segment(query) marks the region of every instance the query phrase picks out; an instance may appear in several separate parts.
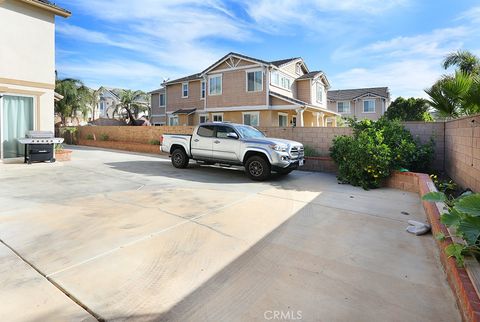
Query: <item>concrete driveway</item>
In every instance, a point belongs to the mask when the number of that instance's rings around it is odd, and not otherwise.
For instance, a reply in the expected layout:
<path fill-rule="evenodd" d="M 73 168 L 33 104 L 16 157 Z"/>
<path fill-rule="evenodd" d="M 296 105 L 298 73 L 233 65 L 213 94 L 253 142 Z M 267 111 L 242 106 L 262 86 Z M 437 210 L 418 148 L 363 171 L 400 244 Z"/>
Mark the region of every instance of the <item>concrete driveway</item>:
<path fill-rule="evenodd" d="M 174 169 L 166 158 L 86 148 L 75 148 L 72 162 L 49 164 L 0 164 L 0 321 L 88 321 L 96 319 L 114 321 L 379 321 L 459 321 L 460 317 L 437 256 L 432 235 L 416 237 L 405 232 L 406 220 L 426 220 L 417 195 L 392 189 L 364 190 L 336 183 L 334 175 L 296 171 L 287 177 L 275 177 L 264 183 L 251 182 L 238 170 L 193 166 L 183 170 Z"/>

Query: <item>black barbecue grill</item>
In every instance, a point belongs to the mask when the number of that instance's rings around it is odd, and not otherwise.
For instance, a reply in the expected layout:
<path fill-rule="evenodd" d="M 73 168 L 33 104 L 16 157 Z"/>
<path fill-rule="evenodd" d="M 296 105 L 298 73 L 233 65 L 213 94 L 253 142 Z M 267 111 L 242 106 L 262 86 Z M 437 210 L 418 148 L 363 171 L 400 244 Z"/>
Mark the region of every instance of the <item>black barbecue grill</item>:
<path fill-rule="evenodd" d="M 18 139 L 19 142 L 25 145 L 24 163 L 32 164 L 32 162 L 44 162 L 46 161 L 55 162 L 55 149 L 54 145 L 62 143 L 65 140 L 62 138 L 55 138 L 53 132 L 47 131 L 29 131 L 25 138 Z"/>

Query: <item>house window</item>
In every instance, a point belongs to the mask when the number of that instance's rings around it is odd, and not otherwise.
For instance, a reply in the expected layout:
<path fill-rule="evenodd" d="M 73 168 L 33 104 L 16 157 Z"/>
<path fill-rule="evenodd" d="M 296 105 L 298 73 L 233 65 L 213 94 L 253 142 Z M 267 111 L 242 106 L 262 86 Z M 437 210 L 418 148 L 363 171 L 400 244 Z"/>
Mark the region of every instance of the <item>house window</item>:
<path fill-rule="evenodd" d="M 278 116 L 278 121 L 279 127 L 287 127 L 288 125 L 288 114 L 284 113 L 279 113 Z"/>
<path fill-rule="evenodd" d="M 363 103 L 363 112 L 366 113 L 375 113 L 375 100 L 364 100 Z"/>
<path fill-rule="evenodd" d="M 296 73 L 299 75 L 301 75 L 301 66 L 302 65 L 298 64 L 296 66 Z"/>
<path fill-rule="evenodd" d="M 182 83 L 182 98 L 187 98 L 189 93 L 189 84 L 187 83 Z"/>
<path fill-rule="evenodd" d="M 350 113 L 350 102 L 337 102 L 337 112 L 340 113 Z"/>
<path fill-rule="evenodd" d="M 100 105 L 99 107 L 100 113 L 103 113 L 105 108 L 105 103 L 104 101 L 100 101 L 99 105 Z"/>
<path fill-rule="evenodd" d="M 179 120 L 178 115 L 169 115 L 168 120 L 168 125 L 173 126 L 178 126 L 179 124 Z"/>
<path fill-rule="evenodd" d="M 204 99 L 206 95 L 206 83 L 205 81 L 201 81 L 201 98 Z"/>
<path fill-rule="evenodd" d="M 289 77 L 278 71 L 272 71 L 271 74 L 271 84 L 285 89 L 290 91 L 291 89 L 292 79 Z"/>
<path fill-rule="evenodd" d="M 296 127 L 297 121 L 297 117 L 295 116 L 292 117 L 291 125 L 294 127 Z"/>
<path fill-rule="evenodd" d="M 244 112 L 243 115 L 243 124 L 253 126 L 259 126 L 259 112 Z"/>
<path fill-rule="evenodd" d="M 316 99 L 317 103 L 321 103 L 323 102 L 323 98 L 324 86 L 320 83 L 316 83 Z"/>
<path fill-rule="evenodd" d="M 165 94 L 160 94 L 159 97 L 159 106 L 165 106 Z"/>
<path fill-rule="evenodd" d="M 209 95 L 221 95 L 222 93 L 222 76 L 220 75 L 213 75 L 209 77 Z"/>
<path fill-rule="evenodd" d="M 200 114 L 199 117 L 199 122 L 200 124 L 205 123 L 208 121 L 208 115 L 206 114 Z"/>
<path fill-rule="evenodd" d="M 213 122 L 223 122 L 223 113 L 214 113 L 216 114 L 212 114 Z"/>
<path fill-rule="evenodd" d="M 246 73 L 247 75 L 247 91 L 249 92 L 253 92 L 262 91 L 263 87 L 263 72 L 261 71 L 251 71 Z"/>

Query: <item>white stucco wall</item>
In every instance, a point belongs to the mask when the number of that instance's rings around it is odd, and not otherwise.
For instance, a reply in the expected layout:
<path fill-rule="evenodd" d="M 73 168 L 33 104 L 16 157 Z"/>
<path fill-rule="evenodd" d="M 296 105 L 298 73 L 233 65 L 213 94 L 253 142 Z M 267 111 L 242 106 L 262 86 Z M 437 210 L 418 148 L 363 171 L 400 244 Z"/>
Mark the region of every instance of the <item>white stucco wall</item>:
<path fill-rule="evenodd" d="M 36 130 L 54 130 L 54 98 L 55 70 L 55 18 L 54 14 L 42 9 L 14 0 L 0 0 L 0 94 L 27 95 L 34 96 L 36 108 Z"/>
<path fill-rule="evenodd" d="M 55 35 L 54 14 L 26 4 L 13 0 L 7 0 L 0 3 L 0 37 L 1 41 L 0 52 L 0 77 L 14 79 L 53 84 L 55 80 L 55 50 L 54 46 L 55 40 Z"/>

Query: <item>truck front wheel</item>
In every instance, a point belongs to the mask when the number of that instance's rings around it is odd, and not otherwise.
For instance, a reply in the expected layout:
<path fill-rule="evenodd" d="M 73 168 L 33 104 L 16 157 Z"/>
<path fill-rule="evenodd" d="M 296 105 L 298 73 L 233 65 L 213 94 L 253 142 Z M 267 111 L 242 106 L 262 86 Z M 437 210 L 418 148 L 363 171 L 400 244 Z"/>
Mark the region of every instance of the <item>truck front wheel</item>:
<path fill-rule="evenodd" d="M 245 165 L 246 174 L 253 180 L 258 181 L 264 181 L 270 176 L 271 172 L 271 167 L 268 161 L 263 157 L 257 155 L 249 157 Z"/>
<path fill-rule="evenodd" d="M 177 148 L 172 152 L 171 157 L 171 161 L 173 166 L 177 168 L 185 168 L 187 167 L 189 163 L 189 159 L 187 155 L 183 149 L 181 148 Z"/>

